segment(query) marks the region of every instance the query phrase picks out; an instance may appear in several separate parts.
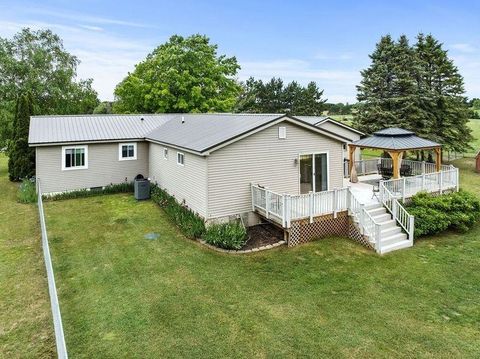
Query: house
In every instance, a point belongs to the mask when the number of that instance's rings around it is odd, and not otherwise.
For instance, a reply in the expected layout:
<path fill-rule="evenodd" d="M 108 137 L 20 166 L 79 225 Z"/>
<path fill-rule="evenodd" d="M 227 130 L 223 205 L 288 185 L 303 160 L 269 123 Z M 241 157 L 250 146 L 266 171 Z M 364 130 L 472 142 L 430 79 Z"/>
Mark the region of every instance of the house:
<path fill-rule="evenodd" d="M 29 144 L 36 149 L 36 175 L 39 179 L 44 193 L 60 192 L 78 189 L 100 187 L 113 183 L 132 181 L 138 173 L 149 178 L 207 220 L 221 219 L 252 212 L 250 183 L 261 184 L 281 193 L 299 194 L 311 191 L 318 192 L 343 187 L 343 174 L 344 148 L 358 136 L 358 131 L 328 118 L 310 117 L 294 117 L 281 114 L 160 114 L 153 115 L 33 116 L 30 123 Z"/>
<path fill-rule="evenodd" d="M 262 219 L 270 221 L 283 228 L 289 246 L 327 235 L 345 235 L 381 253 L 413 246 L 414 219 L 400 203 L 420 191 L 439 193 L 458 189 L 458 169 L 440 163 L 441 145 L 418 137 L 413 132 L 400 129 L 389 129 L 376 132 L 372 137 L 354 140 L 362 133 L 329 118 L 294 116 L 282 114 L 157 114 L 143 115 L 33 116 L 30 123 L 29 144 L 36 150 L 36 175 L 44 194 L 104 186 L 133 180 L 138 173 L 145 176 L 204 218 L 207 222 L 231 220 L 240 216 L 249 226 Z M 394 178 L 382 181 L 379 173 L 368 171 L 368 179 L 361 183 L 344 182 L 344 161 L 348 147 L 350 173 L 355 168 L 389 169 Z M 437 163 L 433 165 L 401 158 L 405 151 L 420 148 L 434 149 L 437 154 Z M 383 148 L 391 154 L 392 159 L 356 160 L 355 148 Z M 401 176 L 404 168 L 409 177 Z"/>

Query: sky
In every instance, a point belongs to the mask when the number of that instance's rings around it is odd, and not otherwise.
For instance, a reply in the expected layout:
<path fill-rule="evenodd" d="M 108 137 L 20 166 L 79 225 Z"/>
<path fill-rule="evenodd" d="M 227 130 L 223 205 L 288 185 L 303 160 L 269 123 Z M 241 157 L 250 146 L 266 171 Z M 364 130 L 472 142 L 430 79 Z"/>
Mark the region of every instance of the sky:
<path fill-rule="evenodd" d="M 396 38 L 405 33 L 413 43 L 418 32 L 430 33 L 442 42 L 464 77 L 467 97 L 480 97 L 480 1 L 349 1 L 253 1 L 249 0 L 235 1 L 113 1 L 107 0 L 47 1 L 0 0 L 0 37 L 10 38 L 23 27 L 49 28 L 62 38 L 66 49 L 79 58 L 78 78 L 93 78 L 93 85 L 101 100 L 113 100 L 115 87 L 147 54 L 174 34 L 186 36 L 196 33 L 205 34 L 218 46 L 218 53 L 236 57 L 241 67 L 237 78 L 244 81 L 251 76 L 268 81 L 273 76 L 282 78 L 286 83 L 295 80 L 303 84 L 315 80 L 329 102 L 355 102 L 357 85 L 360 81 L 360 71 L 370 65 L 369 55 L 382 35 L 389 34 Z"/>

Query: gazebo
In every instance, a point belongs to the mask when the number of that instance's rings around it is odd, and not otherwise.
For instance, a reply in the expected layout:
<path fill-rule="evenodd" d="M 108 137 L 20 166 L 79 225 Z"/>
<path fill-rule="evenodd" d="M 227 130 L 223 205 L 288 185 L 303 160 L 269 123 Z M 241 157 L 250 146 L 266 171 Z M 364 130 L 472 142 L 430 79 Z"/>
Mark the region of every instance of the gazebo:
<path fill-rule="evenodd" d="M 405 151 L 424 150 L 434 150 L 436 155 L 436 168 L 437 172 L 441 170 L 441 145 L 435 142 L 416 136 L 414 132 L 399 128 L 388 128 L 373 133 L 373 135 L 353 142 L 349 146 L 349 172 L 351 175 L 354 162 L 354 153 L 357 148 L 361 149 L 366 148 L 376 149 L 386 151 L 392 159 L 393 167 L 393 179 L 400 178 L 400 168 L 403 154 Z"/>

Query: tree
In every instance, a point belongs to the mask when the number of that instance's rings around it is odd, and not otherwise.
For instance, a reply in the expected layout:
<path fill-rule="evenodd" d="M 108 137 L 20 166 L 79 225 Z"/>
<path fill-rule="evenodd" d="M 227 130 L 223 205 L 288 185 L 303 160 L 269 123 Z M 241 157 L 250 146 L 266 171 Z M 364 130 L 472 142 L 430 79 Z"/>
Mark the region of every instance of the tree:
<path fill-rule="evenodd" d="M 112 114 L 113 112 L 112 108 L 113 106 L 113 102 L 106 101 L 103 101 L 93 110 L 93 114 Z"/>
<path fill-rule="evenodd" d="M 19 99 L 13 126 L 14 131 L 13 138 L 10 143 L 8 165 L 10 180 L 20 180 L 23 178 L 28 178 L 34 175 L 35 167 L 35 153 L 34 149 L 28 146 L 28 137 L 30 116 L 32 115 L 33 111 L 32 99 L 30 94 L 22 94 Z"/>
<path fill-rule="evenodd" d="M 471 107 L 472 107 L 477 110 L 480 110 L 480 99 L 478 98 L 473 98 L 471 101 Z"/>
<path fill-rule="evenodd" d="M 121 113 L 137 113 L 145 112 L 149 113 L 168 112 L 219 112 L 230 111 L 233 107 L 240 89 L 234 78 L 240 68 L 235 57 L 217 56 L 217 45 L 211 45 L 208 37 L 198 34 L 185 38 L 178 35 L 172 36 L 168 42 L 159 46 L 142 62 L 136 65 L 135 70 L 116 86 L 115 92 L 116 100 L 113 111 Z"/>
<path fill-rule="evenodd" d="M 91 87 L 92 80 L 76 81 L 76 69 L 79 63 L 78 59 L 66 51 L 60 38 L 49 30 L 43 30 L 33 31 L 27 28 L 17 33 L 11 40 L 0 38 L 0 148 L 5 147 L 13 135 L 14 128 L 13 123 L 21 95 L 29 93 L 34 115 L 91 113 L 98 103 L 97 93 Z"/>
<path fill-rule="evenodd" d="M 418 34 L 416 45 L 410 46 L 406 37 L 402 35 L 396 43 L 390 36 L 383 36 L 370 57 L 373 61 L 368 69 L 362 71 L 362 81 L 357 87 L 358 111 L 354 121 L 359 128 L 368 133 L 387 127 L 397 126 L 412 130 L 421 135 L 443 144 L 447 149 L 459 151 L 467 149 L 471 136 L 467 123 L 468 117 L 462 77 L 439 42 L 430 35 Z"/>
<path fill-rule="evenodd" d="M 295 81 L 293 81 L 285 86 L 283 82 L 280 78 L 273 78 L 269 81 L 265 83 L 261 80 L 257 80 L 250 78 L 242 85 L 242 92 L 238 98 L 235 108 L 236 112 L 267 113 L 285 113 L 293 115 L 320 115 L 324 109 L 324 105 L 326 100 L 322 99 L 323 91 L 319 89 L 315 82 L 310 82 L 305 88 Z"/>

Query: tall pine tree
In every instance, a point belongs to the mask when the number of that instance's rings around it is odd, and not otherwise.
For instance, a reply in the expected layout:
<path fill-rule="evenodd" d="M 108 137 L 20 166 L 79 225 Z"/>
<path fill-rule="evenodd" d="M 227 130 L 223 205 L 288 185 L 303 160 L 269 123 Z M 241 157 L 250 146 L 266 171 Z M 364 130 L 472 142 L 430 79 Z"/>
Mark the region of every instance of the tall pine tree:
<path fill-rule="evenodd" d="M 360 129 L 368 133 L 387 127 L 397 126 L 413 130 L 419 135 L 441 143 L 447 149 L 461 151 L 469 147 L 468 142 L 472 139 L 468 125 L 468 113 L 462 77 L 448 56 L 447 51 L 442 49 L 442 44 L 430 35 L 426 36 L 419 34 L 416 43 L 413 47 L 409 45 L 406 36 L 401 36 L 396 43 L 388 35 L 381 38 L 370 58 L 372 62 L 369 68 L 361 72 L 362 80 L 358 87 L 358 113 L 354 121 Z"/>
<path fill-rule="evenodd" d="M 18 97 L 16 108 L 16 113 L 13 125 L 13 138 L 10 142 L 8 148 L 8 154 L 9 158 L 8 163 L 8 168 L 10 180 L 20 180 L 24 178 L 28 178 L 33 176 L 35 171 L 35 154 L 34 149 L 28 146 L 28 137 L 30 117 L 33 113 L 32 99 L 30 94 L 23 94 Z"/>

